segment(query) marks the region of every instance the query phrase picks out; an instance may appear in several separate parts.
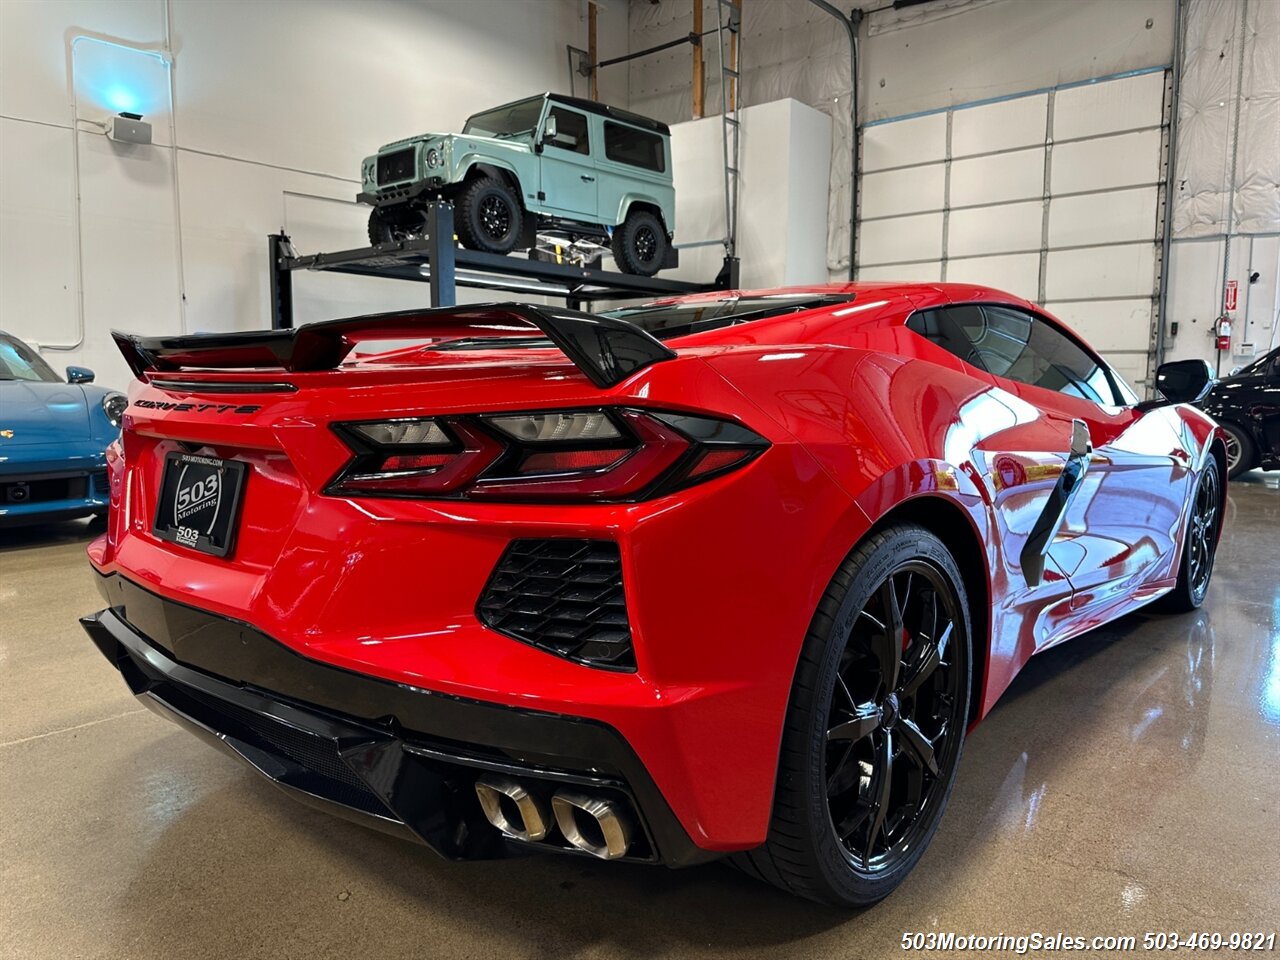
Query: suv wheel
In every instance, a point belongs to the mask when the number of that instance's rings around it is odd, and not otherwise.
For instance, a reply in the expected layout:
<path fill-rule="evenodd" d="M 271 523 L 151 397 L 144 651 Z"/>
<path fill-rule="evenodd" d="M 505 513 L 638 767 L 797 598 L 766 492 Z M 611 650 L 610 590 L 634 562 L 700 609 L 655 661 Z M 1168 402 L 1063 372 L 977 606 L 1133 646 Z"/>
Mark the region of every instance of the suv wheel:
<path fill-rule="evenodd" d="M 668 238 L 662 223 L 653 213 L 633 207 L 622 224 L 614 230 L 612 238 L 612 249 L 615 260 L 622 271 L 639 276 L 652 276 L 660 269 L 667 252 Z"/>
<path fill-rule="evenodd" d="M 455 228 L 462 245 L 470 249 L 499 254 L 509 253 L 516 245 L 521 233 L 523 216 L 518 198 L 505 182 L 491 177 L 480 177 L 467 184 L 457 198 Z"/>
<path fill-rule="evenodd" d="M 785 722 L 772 821 L 763 847 L 731 858 L 742 870 L 800 896 L 845 907 L 865 907 L 887 896 L 915 866 L 938 827 L 952 789 L 962 749 L 970 701 L 971 653 L 967 597 L 956 561 L 937 536 L 917 525 L 892 525 L 866 539 L 846 559 L 827 588 L 802 648 Z"/>

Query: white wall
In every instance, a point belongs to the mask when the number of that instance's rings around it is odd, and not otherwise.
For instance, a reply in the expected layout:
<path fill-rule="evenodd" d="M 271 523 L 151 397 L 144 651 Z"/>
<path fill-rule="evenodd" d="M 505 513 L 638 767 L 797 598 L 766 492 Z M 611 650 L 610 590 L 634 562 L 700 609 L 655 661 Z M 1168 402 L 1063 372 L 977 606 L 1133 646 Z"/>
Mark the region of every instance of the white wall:
<path fill-rule="evenodd" d="M 362 245 L 367 209 L 354 205 L 360 159 L 384 142 L 427 130 L 455 130 L 473 110 L 543 90 L 569 90 L 565 43 L 587 47 L 585 0 L 423 0 L 224 2 L 217 0 L 63 0 L 59 3 L 6 0 L 0 4 L 0 327 L 39 344 L 53 364 L 93 365 L 104 383 L 121 387 L 129 376 L 108 337 L 112 326 L 141 332 L 171 332 L 188 331 L 259 328 L 268 325 L 266 235 L 284 228 L 302 252 Z M 299 321 L 424 304 L 426 285 L 347 277 L 295 276 L 295 311 Z M 106 140 L 99 123 L 129 100 L 154 124 L 155 144 L 129 148 Z M 600 56 L 615 56 L 627 50 L 625 1 L 606 0 L 600 16 Z M 626 73 L 602 73 L 601 99 L 626 104 Z M 159 58 L 77 35 L 172 52 L 171 68 Z M 61 351 L 80 340 L 80 282 L 83 286 L 83 345 Z M 169 69 L 174 95 L 171 127 Z"/>
<path fill-rule="evenodd" d="M 854 6 L 877 9 L 864 19 L 860 32 L 860 122 L 883 119 L 1170 63 L 1173 47 L 1174 0 L 940 0 L 895 11 L 886 0 L 835 5 L 846 13 Z M 745 0 L 743 14 L 744 103 L 751 105 L 792 96 L 832 117 L 834 132 L 830 168 L 827 265 L 834 280 L 847 276 L 851 134 L 849 49 L 846 32 L 830 15 L 806 0 Z M 690 53 L 684 46 L 630 62 L 631 107 L 672 123 L 690 118 Z M 631 46 L 643 48 L 688 34 L 692 17 L 690 0 L 663 0 L 631 4 Z M 707 38 L 707 110 L 719 109 L 717 61 L 713 36 Z M 704 6 L 704 28 L 713 28 L 719 11 L 717 0 L 698 0 Z"/>
<path fill-rule="evenodd" d="M 893 9 L 869 15 L 862 50 L 863 122 L 1055 86 L 1147 67 L 1168 65 L 1172 57 L 1175 13 L 1174 0 L 994 0 L 981 4 L 956 4 L 929 15 L 931 4 L 921 8 L 919 18 L 898 20 Z"/>
<path fill-rule="evenodd" d="M 1232 350 L 1219 356 L 1213 340 L 1213 323 L 1223 314 L 1224 237 L 1211 237 L 1177 240 L 1172 244 L 1168 318 L 1170 323 L 1166 330 L 1166 360 L 1201 358 L 1218 367 L 1223 374 L 1280 345 L 1280 285 L 1276 282 L 1280 269 L 1280 234 L 1261 236 L 1235 236 L 1232 241 L 1229 276 L 1238 282 L 1238 306 L 1233 318 Z M 1259 280 L 1251 283 L 1248 278 L 1256 273 Z M 1172 323 L 1177 322 L 1177 335 L 1172 333 Z"/>
<path fill-rule="evenodd" d="M 1224 373 L 1280 343 L 1280 105 L 1280 4 L 1264 1 L 1245 4 L 1228 0 L 1188 0 L 1177 148 L 1166 355 L 1169 359 L 1204 358 L 1218 365 Z M 1225 311 L 1224 278 L 1239 284 L 1231 350 L 1218 354 L 1211 333 L 1214 321 Z M 1225 257 L 1227 233 L 1233 236 L 1229 258 Z"/>
<path fill-rule="evenodd" d="M 742 111 L 741 176 L 737 248 L 741 263 L 741 287 L 750 288 L 826 282 L 825 253 L 831 122 L 825 115 L 793 99 L 748 107 Z M 673 125 L 672 130 L 673 177 L 677 185 L 676 244 L 724 237 L 723 143 L 719 116 Z M 724 249 L 716 245 L 681 250 L 681 267 L 672 277 L 704 282 L 713 278 L 721 267 Z"/>

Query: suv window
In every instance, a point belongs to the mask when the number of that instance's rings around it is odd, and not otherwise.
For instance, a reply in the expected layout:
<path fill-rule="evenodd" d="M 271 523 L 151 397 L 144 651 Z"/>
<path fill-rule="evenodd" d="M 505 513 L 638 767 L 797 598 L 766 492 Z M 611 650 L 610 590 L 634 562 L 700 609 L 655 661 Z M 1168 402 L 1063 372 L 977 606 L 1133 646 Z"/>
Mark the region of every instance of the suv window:
<path fill-rule="evenodd" d="M 1007 307 L 970 304 L 918 312 L 908 319 L 908 327 L 970 364 L 997 376 L 1106 405 L 1117 405 L 1119 401 L 1106 368 L 1069 336 L 1043 320 L 1023 311 Z"/>
<path fill-rule="evenodd" d="M 588 122 L 586 116 L 570 110 L 553 107 L 548 115 L 556 120 L 556 137 L 549 141 L 550 145 L 576 153 L 586 155 L 590 153 L 588 133 Z"/>
<path fill-rule="evenodd" d="M 665 171 L 665 156 L 662 137 L 606 120 L 604 124 L 605 146 L 605 155 L 607 159 L 661 173 Z"/>

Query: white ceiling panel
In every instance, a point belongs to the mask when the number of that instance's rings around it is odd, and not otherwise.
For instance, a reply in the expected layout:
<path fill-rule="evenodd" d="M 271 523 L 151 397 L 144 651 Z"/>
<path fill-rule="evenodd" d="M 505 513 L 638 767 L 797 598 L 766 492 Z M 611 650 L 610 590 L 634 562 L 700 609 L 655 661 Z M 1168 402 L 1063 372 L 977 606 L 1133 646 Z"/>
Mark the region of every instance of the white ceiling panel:
<path fill-rule="evenodd" d="M 1098 297 L 1122 299 L 1148 297 L 1152 294 L 1155 282 L 1154 265 L 1156 249 L 1154 244 L 1131 244 L 1075 250 L 1052 250 L 1048 253 L 1046 267 L 1046 300 Z"/>
<path fill-rule="evenodd" d="M 975 283 L 993 287 L 1035 301 L 1038 292 L 1039 254 L 1019 254 L 954 260 L 947 264 L 947 281 Z"/>
<path fill-rule="evenodd" d="M 946 148 L 946 113 L 937 113 L 910 119 L 870 125 L 863 128 L 863 147 L 861 161 L 864 173 L 882 169 L 945 159 Z"/>
<path fill-rule="evenodd" d="M 948 229 L 948 256 L 956 257 L 1040 249 L 1043 220 L 1043 203 L 1037 200 L 1029 202 L 951 211 Z"/>
<path fill-rule="evenodd" d="M 1100 352 L 1111 350 L 1126 350 L 1147 351 L 1149 344 L 1152 314 L 1152 301 L 1150 297 L 1129 299 L 1089 302 L 1057 303 L 1050 301 L 1045 304 L 1046 310 L 1062 320 Z"/>
<path fill-rule="evenodd" d="M 1046 136 L 1047 110 L 1047 94 L 1040 94 L 954 111 L 952 129 L 952 158 L 1020 147 L 1043 144 Z"/>
<path fill-rule="evenodd" d="M 1146 384 L 1148 360 L 1147 352 L 1123 354 L 1099 350 L 1100 354 L 1131 389 L 1136 388 L 1137 395 L 1142 396 L 1142 389 Z"/>
<path fill-rule="evenodd" d="M 893 266 L 877 266 L 859 267 L 857 274 L 858 281 L 904 281 L 939 282 L 941 274 L 941 262 L 932 262 Z"/>
<path fill-rule="evenodd" d="M 943 209 L 944 201 L 945 166 L 941 163 L 925 166 L 863 175 L 860 198 L 861 216 L 865 219 Z"/>
<path fill-rule="evenodd" d="M 1051 192 L 1057 194 L 1078 192 L 1155 182 L 1159 177 L 1160 131 L 1153 130 L 1141 133 L 1123 134 L 1103 138 L 1056 145 L 1053 150 L 1051 165 Z"/>
<path fill-rule="evenodd" d="M 861 224 L 859 247 L 859 261 L 871 264 L 891 263 L 914 260 L 932 260 L 941 259 L 942 213 L 935 213 L 868 222 Z"/>
<path fill-rule="evenodd" d="M 1165 79 L 1162 71 L 1137 76 L 1078 86 L 1058 91 L 1055 97 L 1053 127 L 1055 140 L 1059 140 L 1132 130 L 1137 128 L 1158 125 L 1162 122 Z"/>
<path fill-rule="evenodd" d="M 1051 199 L 1049 216 L 1049 242 L 1051 246 L 1067 246 L 1144 239 L 1155 240 L 1158 189 L 1149 187 Z"/>
<path fill-rule="evenodd" d="M 1044 150 L 1042 146 L 994 156 L 952 161 L 950 203 L 954 207 L 986 203 L 1037 198 L 1043 196 L 1044 174 Z"/>

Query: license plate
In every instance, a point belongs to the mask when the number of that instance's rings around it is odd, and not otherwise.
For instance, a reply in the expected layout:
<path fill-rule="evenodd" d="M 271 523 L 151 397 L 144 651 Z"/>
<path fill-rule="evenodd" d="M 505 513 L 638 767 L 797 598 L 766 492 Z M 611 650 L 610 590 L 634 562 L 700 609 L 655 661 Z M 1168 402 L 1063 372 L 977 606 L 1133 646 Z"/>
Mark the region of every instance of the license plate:
<path fill-rule="evenodd" d="M 237 527 L 240 499 L 247 471 L 245 462 L 177 452 L 166 455 L 153 533 L 166 541 L 220 557 L 226 557 L 233 548 Z"/>

